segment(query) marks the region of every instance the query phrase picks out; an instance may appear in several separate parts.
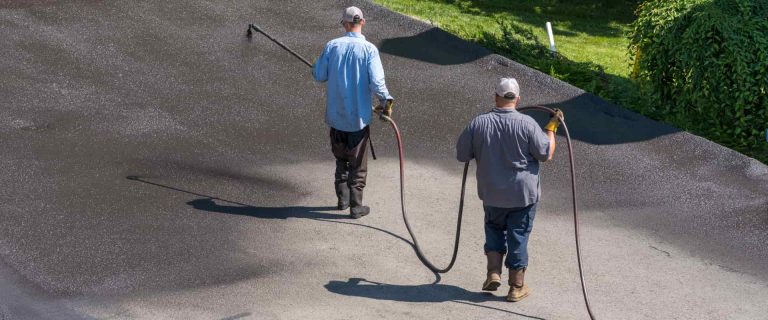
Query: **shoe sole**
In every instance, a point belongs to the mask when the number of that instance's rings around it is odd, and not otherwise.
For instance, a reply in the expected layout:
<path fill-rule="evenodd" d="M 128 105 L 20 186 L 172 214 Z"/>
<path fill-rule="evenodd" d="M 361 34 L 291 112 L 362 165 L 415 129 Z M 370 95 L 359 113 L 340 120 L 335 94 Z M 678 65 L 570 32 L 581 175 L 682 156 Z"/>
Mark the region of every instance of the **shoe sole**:
<path fill-rule="evenodd" d="M 483 291 L 497 291 L 497 290 L 501 285 L 501 281 L 492 281 L 482 288 Z"/>
<path fill-rule="evenodd" d="M 350 216 L 354 219 L 358 219 L 368 215 L 368 213 L 363 213 L 365 214 L 351 214 Z"/>
<path fill-rule="evenodd" d="M 348 203 L 347 205 L 337 205 L 337 210 L 345 210 L 349 208 L 349 207 Z"/>
<path fill-rule="evenodd" d="M 530 291 L 524 295 L 516 298 L 512 298 L 512 299 L 509 298 L 505 299 L 509 302 L 518 302 L 530 295 Z"/>

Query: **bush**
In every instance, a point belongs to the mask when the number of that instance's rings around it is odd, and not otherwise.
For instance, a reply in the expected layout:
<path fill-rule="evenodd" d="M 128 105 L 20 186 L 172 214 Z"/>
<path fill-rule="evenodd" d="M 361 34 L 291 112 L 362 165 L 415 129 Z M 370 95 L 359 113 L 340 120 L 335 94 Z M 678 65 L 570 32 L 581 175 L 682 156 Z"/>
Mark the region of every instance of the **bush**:
<path fill-rule="evenodd" d="M 648 0 L 637 9 L 638 19 L 631 25 L 629 53 L 634 57 L 633 77 L 652 92 L 652 103 L 645 112 L 654 118 L 663 119 L 683 128 L 763 160 L 768 160 L 768 145 L 765 141 L 765 131 L 768 126 L 768 25 L 768 0 Z"/>

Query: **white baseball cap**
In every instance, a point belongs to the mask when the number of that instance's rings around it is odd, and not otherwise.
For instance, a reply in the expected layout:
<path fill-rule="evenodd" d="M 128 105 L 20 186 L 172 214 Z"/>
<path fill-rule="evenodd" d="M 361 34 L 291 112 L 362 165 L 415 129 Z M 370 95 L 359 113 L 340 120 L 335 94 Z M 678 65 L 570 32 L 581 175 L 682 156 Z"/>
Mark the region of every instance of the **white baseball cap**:
<path fill-rule="evenodd" d="M 363 12 L 358 7 L 352 6 L 347 8 L 343 11 L 342 18 L 341 22 L 344 22 L 357 23 L 364 19 Z"/>
<path fill-rule="evenodd" d="M 519 96 L 520 91 L 518 83 L 515 78 L 501 78 L 498 83 L 496 87 L 495 92 L 498 96 L 503 97 L 507 99 L 514 99 Z"/>

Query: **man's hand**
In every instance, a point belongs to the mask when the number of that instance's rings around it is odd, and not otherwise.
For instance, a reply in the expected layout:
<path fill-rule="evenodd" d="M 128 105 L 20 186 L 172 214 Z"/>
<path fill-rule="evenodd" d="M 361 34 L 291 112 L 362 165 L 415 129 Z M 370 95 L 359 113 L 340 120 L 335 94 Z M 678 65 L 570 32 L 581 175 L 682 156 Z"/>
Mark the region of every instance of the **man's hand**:
<path fill-rule="evenodd" d="M 393 110 L 393 103 L 394 103 L 393 99 L 388 99 L 386 100 L 382 100 L 380 104 L 374 108 L 374 111 L 380 115 L 380 116 L 384 116 L 391 117 Z"/>
<path fill-rule="evenodd" d="M 554 108 L 554 113 L 550 115 L 551 120 L 549 122 L 544 128 L 545 130 L 550 131 L 554 133 L 556 133 L 556 132 L 560 125 L 562 120 L 564 119 L 564 115 L 562 111 L 560 109 Z"/>

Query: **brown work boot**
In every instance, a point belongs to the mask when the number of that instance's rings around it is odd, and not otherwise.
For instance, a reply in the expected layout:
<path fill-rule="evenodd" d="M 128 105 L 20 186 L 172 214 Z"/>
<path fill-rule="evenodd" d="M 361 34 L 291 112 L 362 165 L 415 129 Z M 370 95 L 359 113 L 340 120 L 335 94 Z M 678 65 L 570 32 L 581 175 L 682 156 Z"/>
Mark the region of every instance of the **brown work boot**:
<path fill-rule="evenodd" d="M 525 267 L 520 269 L 510 269 L 509 281 L 510 289 L 508 294 L 506 300 L 512 302 L 516 302 L 522 300 L 530 294 L 530 290 L 524 281 Z"/>
<path fill-rule="evenodd" d="M 502 253 L 491 251 L 486 252 L 487 260 L 487 278 L 483 284 L 482 291 L 496 291 L 501 284 L 501 276 L 503 259 L 504 255 Z"/>

